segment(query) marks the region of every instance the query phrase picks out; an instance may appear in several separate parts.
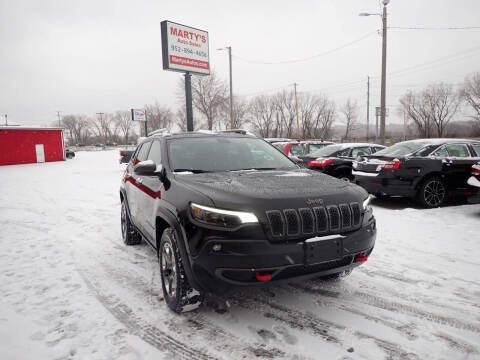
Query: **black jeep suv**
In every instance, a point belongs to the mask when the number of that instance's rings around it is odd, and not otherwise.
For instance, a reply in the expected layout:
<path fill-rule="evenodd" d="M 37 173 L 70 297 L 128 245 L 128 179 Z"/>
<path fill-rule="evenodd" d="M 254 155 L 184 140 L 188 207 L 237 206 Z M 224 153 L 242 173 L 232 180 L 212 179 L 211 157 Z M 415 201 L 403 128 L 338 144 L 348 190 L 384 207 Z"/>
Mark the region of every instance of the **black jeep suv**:
<path fill-rule="evenodd" d="M 264 140 L 249 135 L 193 132 L 178 134 L 158 134 L 145 139 L 137 148 L 125 171 L 120 191 L 121 205 L 121 224 L 123 239 L 127 245 L 138 244 L 143 238 L 158 254 L 164 297 L 169 307 L 176 312 L 182 311 L 186 305 L 200 303 L 204 293 L 223 293 L 233 286 L 256 285 L 299 277 L 318 276 L 325 278 L 338 278 L 348 274 L 355 267 L 366 261 L 374 246 L 376 235 L 376 226 L 367 192 L 360 187 L 311 170 L 301 168 Z"/>
<path fill-rule="evenodd" d="M 376 196 L 386 196 L 395 195 L 416 198 L 422 207 L 431 208 L 440 206 L 444 204 L 448 196 L 471 196 L 474 190 L 467 182 L 470 175 L 472 166 L 480 160 L 480 141 L 460 139 L 417 139 L 398 143 L 390 147 L 369 156 L 365 156 L 353 164 L 355 178 L 355 182 Z"/>

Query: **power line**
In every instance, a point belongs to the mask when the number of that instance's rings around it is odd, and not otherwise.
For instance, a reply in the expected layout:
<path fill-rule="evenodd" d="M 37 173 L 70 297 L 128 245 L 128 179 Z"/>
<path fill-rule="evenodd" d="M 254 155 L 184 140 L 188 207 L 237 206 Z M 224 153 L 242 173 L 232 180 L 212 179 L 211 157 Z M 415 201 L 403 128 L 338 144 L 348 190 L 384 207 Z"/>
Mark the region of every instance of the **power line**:
<path fill-rule="evenodd" d="M 390 26 L 389 29 L 404 30 L 469 30 L 480 29 L 480 26 L 473 26 L 453 27 L 408 27 Z"/>
<path fill-rule="evenodd" d="M 307 61 L 330 54 L 352 45 L 357 43 L 369 37 L 377 32 L 377 30 L 370 32 L 359 38 L 355 40 L 335 48 L 315 55 L 303 58 L 291 60 L 286 60 L 271 62 L 265 62 L 252 60 L 243 58 L 238 56 L 234 54 L 232 56 L 240 60 L 248 63 L 266 65 L 272 65 L 285 64 L 303 62 Z"/>

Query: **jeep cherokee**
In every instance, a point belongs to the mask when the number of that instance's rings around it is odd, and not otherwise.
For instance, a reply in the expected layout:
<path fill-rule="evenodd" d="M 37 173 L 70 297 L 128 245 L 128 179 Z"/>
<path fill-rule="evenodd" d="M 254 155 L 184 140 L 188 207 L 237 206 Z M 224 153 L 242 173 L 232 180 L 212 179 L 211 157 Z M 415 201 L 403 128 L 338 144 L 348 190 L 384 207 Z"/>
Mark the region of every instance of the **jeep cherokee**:
<path fill-rule="evenodd" d="M 222 293 L 236 286 L 253 286 L 287 279 L 316 276 L 328 279 L 343 277 L 367 259 L 375 244 L 376 226 L 367 192 L 360 187 L 308 169 L 301 168 L 267 142 L 254 136 L 231 133 L 215 133 L 194 132 L 178 134 L 155 134 L 139 144 L 125 171 L 120 189 L 121 207 L 121 226 L 123 239 L 126 245 L 138 244 L 143 238 L 157 252 L 164 298 L 169 307 L 177 313 L 189 306 L 200 303 L 205 293 Z"/>

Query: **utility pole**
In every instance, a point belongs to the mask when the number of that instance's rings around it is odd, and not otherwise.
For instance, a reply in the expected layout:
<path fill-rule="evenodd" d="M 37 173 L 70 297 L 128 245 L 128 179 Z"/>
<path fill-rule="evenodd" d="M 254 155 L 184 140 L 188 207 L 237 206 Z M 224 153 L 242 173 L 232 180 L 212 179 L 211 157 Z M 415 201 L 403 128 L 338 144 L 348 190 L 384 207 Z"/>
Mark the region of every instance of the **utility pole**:
<path fill-rule="evenodd" d="M 216 50 L 228 50 L 229 60 L 229 76 L 230 96 L 230 102 L 230 128 L 234 130 L 234 119 L 233 112 L 234 114 L 233 101 L 233 87 L 232 66 L 232 50 L 231 46 L 228 46 L 224 48 L 219 48 Z"/>
<path fill-rule="evenodd" d="M 61 120 L 60 111 L 57 111 L 58 122 L 58 126 L 61 127 Z"/>
<path fill-rule="evenodd" d="M 231 125 L 231 129 L 234 129 L 234 125 L 233 108 L 233 90 L 232 71 L 232 59 L 231 46 L 228 46 L 227 49 L 228 49 L 229 57 L 229 66 L 230 86 L 230 115 Z"/>
<path fill-rule="evenodd" d="M 379 118 L 381 110 L 381 108 L 380 107 L 376 107 L 376 118 L 375 135 L 375 143 L 378 143 L 378 132 Z"/>
<path fill-rule="evenodd" d="M 384 145 L 385 144 L 386 106 L 386 66 L 387 44 L 387 6 L 391 0 L 382 0 L 383 8 L 383 13 L 360 13 L 359 16 L 380 16 L 382 19 L 382 63 L 381 86 L 381 93 L 380 116 L 380 132 L 381 144 Z"/>
<path fill-rule="evenodd" d="M 369 139 L 369 118 L 370 100 L 370 78 L 371 77 L 367 76 L 367 122 L 366 135 L 366 139 L 367 143 Z"/>
<path fill-rule="evenodd" d="M 381 144 L 385 146 L 385 137 L 386 115 L 386 66 L 387 44 L 387 6 L 390 0 L 383 0 L 383 7 L 382 22 L 383 26 L 382 31 L 382 66 L 381 89 L 381 109 L 380 130 Z"/>
<path fill-rule="evenodd" d="M 294 83 L 294 89 L 295 101 L 296 111 L 297 129 L 297 136 L 300 140 L 300 127 L 299 123 L 298 106 L 297 89 L 297 83 Z"/>
<path fill-rule="evenodd" d="M 4 114 L 5 120 L 5 126 L 8 126 L 7 115 L 8 114 Z"/>
<path fill-rule="evenodd" d="M 106 113 L 100 112 L 95 113 L 100 116 L 100 127 L 102 130 L 103 126 L 103 115 Z M 103 138 L 105 144 L 106 140 L 104 137 L 104 140 Z"/>
<path fill-rule="evenodd" d="M 404 137 L 404 141 L 406 141 L 406 114 L 405 109 L 403 110 L 404 120 L 403 129 Z"/>

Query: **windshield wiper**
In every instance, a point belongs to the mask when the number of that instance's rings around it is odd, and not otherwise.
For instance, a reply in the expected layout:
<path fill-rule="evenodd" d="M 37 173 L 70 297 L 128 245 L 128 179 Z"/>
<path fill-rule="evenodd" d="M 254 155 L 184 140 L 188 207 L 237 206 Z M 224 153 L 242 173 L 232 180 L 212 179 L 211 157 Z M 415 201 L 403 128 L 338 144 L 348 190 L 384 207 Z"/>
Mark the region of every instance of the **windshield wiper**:
<path fill-rule="evenodd" d="M 174 169 L 173 172 L 189 172 L 197 174 L 198 173 L 208 173 L 212 171 L 210 171 L 198 169 L 178 168 L 180 169 Z"/>
<path fill-rule="evenodd" d="M 240 171 L 255 170 L 259 171 L 264 170 L 276 170 L 281 168 L 267 167 L 253 167 L 251 168 L 236 169 L 228 170 L 229 171 Z"/>

